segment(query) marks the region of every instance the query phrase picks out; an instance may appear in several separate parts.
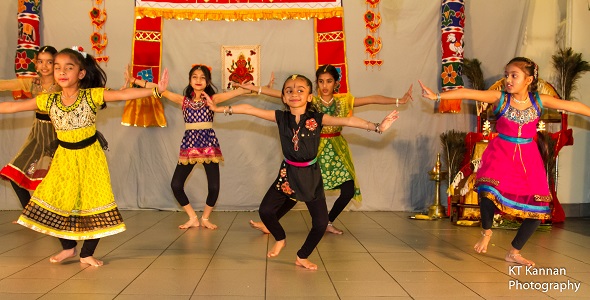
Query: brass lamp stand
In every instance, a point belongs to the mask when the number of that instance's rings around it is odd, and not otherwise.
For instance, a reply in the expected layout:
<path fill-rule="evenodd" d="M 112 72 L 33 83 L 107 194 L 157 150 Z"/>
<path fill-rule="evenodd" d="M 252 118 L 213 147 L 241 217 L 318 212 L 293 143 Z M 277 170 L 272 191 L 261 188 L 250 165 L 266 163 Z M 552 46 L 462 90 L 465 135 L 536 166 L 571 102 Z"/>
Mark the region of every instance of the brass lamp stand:
<path fill-rule="evenodd" d="M 434 203 L 429 208 L 428 213 L 428 217 L 432 219 L 439 218 L 444 218 L 448 216 L 446 216 L 445 207 L 441 205 L 440 200 L 440 184 L 441 180 L 445 180 L 447 176 L 448 172 L 441 170 L 440 152 L 437 155 L 437 160 L 433 170 L 428 172 L 430 176 L 430 180 L 435 181 L 435 188 Z"/>

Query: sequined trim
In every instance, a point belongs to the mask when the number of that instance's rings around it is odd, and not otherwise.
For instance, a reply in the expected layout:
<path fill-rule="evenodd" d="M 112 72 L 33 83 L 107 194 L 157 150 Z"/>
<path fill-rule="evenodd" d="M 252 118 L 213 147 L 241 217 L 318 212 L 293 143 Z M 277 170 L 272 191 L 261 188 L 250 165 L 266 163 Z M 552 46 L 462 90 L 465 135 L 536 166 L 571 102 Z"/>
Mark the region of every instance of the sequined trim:
<path fill-rule="evenodd" d="M 536 202 L 548 202 L 548 203 L 552 202 L 552 197 L 551 195 L 543 196 L 539 195 L 535 195 L 534 197 Z"/>
<path fill-rule="evenodd" d="M 519 124 L 522 125 L 535 121 L 538 117 L 536 109 L 532 106 L 529 107 L 523 110 L 519 110 L 512 106 L 510 106 L 505 113 L 504 116 L 509 120 Z"/>
<path fill-rule="evenodd" d="M 91 89 L 81 90 L 80 91 L 76 100 L 71 106 L 64 106 L 61 100 L 61 93 L 55 93 L 50 95 L 49 104 L 49 113 L 53 122 L 55 129 L 59 131 L 68 131 L 80 128 L 90 127 L 96 123 L 96 108 L 92 101 L 88 101 L 91 97 Z"/>
<path fill-rule="evenodd" d="M 548 206 L 537 206 L 524 204 L 513 201 L 504 197 L 495 189 L 491 187 L 487 186 L 480 186 L 478 193 L 480 197 L 484 197 L 490 199 L 495 205 L 498 209 L 507 214 L 520 218 L 526 219 L 526 218 L 546 220 L 551 218 L 551 208 Z M 483 187 L 486 190 L 482 190 Z"/>
<path fill-rule="evenodd" d="M 493 186 L 497 186 L 499 185 L 499 181 L 498 180 L 487 177 L 482 177 L 478 179 L 477 178 L 476 184 L 490 184 Z"/>

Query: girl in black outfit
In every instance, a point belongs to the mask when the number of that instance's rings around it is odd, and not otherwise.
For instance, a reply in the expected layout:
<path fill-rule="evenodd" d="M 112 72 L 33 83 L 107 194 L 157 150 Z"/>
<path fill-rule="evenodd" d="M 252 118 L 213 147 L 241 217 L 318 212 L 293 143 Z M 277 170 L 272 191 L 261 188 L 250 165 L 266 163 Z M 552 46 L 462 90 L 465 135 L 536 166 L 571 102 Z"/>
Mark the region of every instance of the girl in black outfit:
<path fill-rule="evenodd" d="M 380 123 L 372 123 L 356 117 L 341 118 L 325 115 L 311 109 L 312 93 L 312 82 L 307 78 L 300 75 L 292 75 L 285 81 L 282 91 L 282 99 L 288 110 L 278 111 L 260 109 L 247 104 L 225 107 L 218 107 L 208 98 L 208 104 L 211 110 L 228 114 L 248 114 L 277 123 L 280 137 L 282 152 L 284 157 L 277 178 L 271 186 L 260 204 L 259 213 L 262 221 L 277 241 L 267 255 L 269 257 L 276 257 L 286 245 L 286 233 L 279 222 L 280 210 L 285 207 L 292 207 L 290 201 L 300 201 L 305 202 L 312 218 L 312 227 L 304 243 L 298 252 L 295 264 L 308 269 L 317 269 L 317 265 L 309 261 L 308 257 L 322 238 L 328 223 L 328 215 L 320 168 L 316 163 L 320 134 L 323 125 L 347 126 L 360 128 L 380 133 L 388 129 L 397 118 L 397 111 L 393 111 Z"/>

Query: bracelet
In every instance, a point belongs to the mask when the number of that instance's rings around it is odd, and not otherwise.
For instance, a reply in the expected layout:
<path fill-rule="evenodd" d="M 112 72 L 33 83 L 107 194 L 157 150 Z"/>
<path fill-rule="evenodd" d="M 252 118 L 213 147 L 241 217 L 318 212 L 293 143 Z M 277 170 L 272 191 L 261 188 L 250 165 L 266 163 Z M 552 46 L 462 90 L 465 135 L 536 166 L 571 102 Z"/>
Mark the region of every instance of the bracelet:
<path fill-rule="evenodd" d="M 158 87 L 154 87 L 152 90 L 152 93 L 154 97 L 158 98 L 162 98 L 162 94 L 160 92 L 159 94 Z"/>
<path fill-rule="evenodd" d="M 228 107 L 224 107 L 224 112 L 223 110 L 224 116 L 227 116 L 229 113 L 230 117 L 233 113 L 232 107 L 230 106 Z"/>
<path fill-rule="evenodd" d="M 260 86 L 258 90 L 258 95 L 260 95 L 262 91 L 262 86 Z"/>
<path fill-rule="evenodd" d="M 370 124 L 372 123 L 367 121 L 367 127 L 366 131 L 369 132 L 371 131 L 369 125 Z"/>
<path fill-rule="evenodd" d="M 379 134 L 382 134 L 382 131 L 379 129 L 380 123 L 374 123 L 375 127 L 375 130 L 374 131 Z"/>
<path fill-rule="evenodd" d="M 397 108 L 398 106 L 399 108 L 399 98 L 396 98 L 396 104 L 395 102 Z"/>
<path fill-rule="evenodd" d="M 436 93 L 436 98 L 437 96 L 436 101 L 436 102 L 440 102 L 441 101 L 441 97 L 440 93 Z"/>

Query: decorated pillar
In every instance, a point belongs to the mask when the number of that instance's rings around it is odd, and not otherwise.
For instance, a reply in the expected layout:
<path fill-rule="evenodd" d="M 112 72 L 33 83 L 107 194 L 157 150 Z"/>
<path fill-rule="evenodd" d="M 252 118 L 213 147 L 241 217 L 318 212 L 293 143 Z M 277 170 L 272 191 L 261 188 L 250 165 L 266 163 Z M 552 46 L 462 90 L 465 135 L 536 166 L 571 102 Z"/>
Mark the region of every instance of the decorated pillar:
<path fill-rule="evenodd" d="M 157 83 L 159 79 L 162 51 L 162 27 L 163 21 L 161 17 L 151 18 L 146 17 L 144 18 L 136 18 L 135 23 L 132 54 L 131 77 L 143 80 L 147 82 L 152 82 Z M 147 127 L 166 127 L 167 124 L 161 99 L 151 96 L 149 97 L 132 100 L 126 102 L 122 118 L 122 125 L 128 126 Z"/>
<path fill-rule="evenodd" d="M 18 12 L 17 16 L 18 28 L 18 38 L 15 59 L 15 72 L 17 78 L 28 77 L 37 77 L 34 61 L 40 46 L 39 42 L 40 38 L 39 28 L 40 20 L 39 14 L 41 5 L 41 0 L 18 0 Z M 29 91 L 13 91 L 13 96 L 15 100 L 23 98 L 28 98 L 32 97 Z"/>
<path fill-rule="evenodd" d="M 331 17 L 333 18 L 318 19 L 316 18 L 314 23 L 315 33 L 316 61 L 316 69 L 322 65 L 331 64 L 337 69 L 340 75 L 340 80 L 335 87 L 335 93 L 348 93 L 346 58 L 345 53 L 345 39 L 343 27 L 343 17 Z"/>
<path fill-rule="evenodd" d="M 442 91 L 448 91 L 463 88 L 462 70 L 463 62 L 464 44 L 463 37 L 465 20 L 464 7 L 464 0 L 442 0 L 441 15 L 441 37 L 442 69 L 441 77 L 442 85 Z M 439 113 L 456 113 L 460 112 L 462 99 L 448 100 L 439 102 Z"/>

